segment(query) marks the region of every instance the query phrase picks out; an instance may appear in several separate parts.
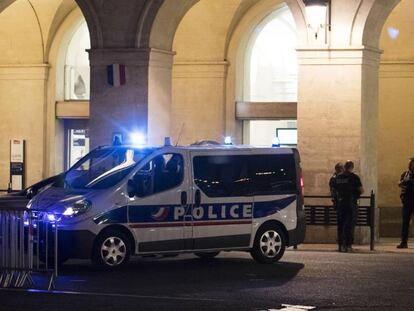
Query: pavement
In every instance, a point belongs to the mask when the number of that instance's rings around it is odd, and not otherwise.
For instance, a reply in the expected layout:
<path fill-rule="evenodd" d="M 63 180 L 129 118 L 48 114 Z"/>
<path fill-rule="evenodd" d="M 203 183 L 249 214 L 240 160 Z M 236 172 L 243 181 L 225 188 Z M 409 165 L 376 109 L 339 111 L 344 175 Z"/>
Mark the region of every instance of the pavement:
<path fill-rule="evenodd" d="M 82 310 L 123 310 L 249 310 L 253 311 L 272 310 L 414 310 L 414 242 L 408 250 L 396 250 L 397 240 L 385 240 L 378 244 L 374 252 L 370 252 L 368 246 L 355 246 L 355 253 L 337 253 L 335 245 L 319 245 L 313 244 L 301 245 L 298 250 L 289 249 L 279 263 L 271 265 L 261 265 L 252 260 L 248 253 L 240 252 L 222 252 L 217 258 L 208 261 L 200 259 L 191 254 L 170 258 L 134 258 L 128 266 L 118 271 L 107 272 L 92 267 L 88 261 L 71 261 L 62 267 L 59 277 L 56 282 L 56 290 L 51 292 L 45 291 L 47 279 L 41 275 L 36 277 L 37 290 L 0 290 L 0 310 L 49 310 L 69 311 Z"/>
<path fill-rule="evenodd" d="M 370 246 L 366 244 L 362 245 L 354 245 L 353 247 L 356 252 L 361 253 L 384 253 L 407 254 L 414 254 L 414 242 L 410 245 L 408 249 L 398 249 L 395 247 L 399 244 L 400 240 L 396 238 L 381 238 L 379 242 L 375 242 L 374 251 L 370 251 Z M 303 244 L 298 246 L 298 250 L 305 251 L 331 251 L 335 252 L 337 250 L 337 246 L 333 244 Z"/>

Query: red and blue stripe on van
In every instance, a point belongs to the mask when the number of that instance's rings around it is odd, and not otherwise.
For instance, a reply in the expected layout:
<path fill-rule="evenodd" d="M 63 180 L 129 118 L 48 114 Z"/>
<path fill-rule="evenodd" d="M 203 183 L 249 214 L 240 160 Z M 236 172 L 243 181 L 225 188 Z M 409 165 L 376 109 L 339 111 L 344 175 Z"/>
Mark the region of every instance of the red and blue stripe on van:
<path fill-rule="evenodd" d="M 295 195 L 278 200 L 259 202 L 254 202 L 254 208 L 252 208 L 252 203 L 235 203 L 213 204 L 204 204 L 199 207 L 194 207 L 192 211 L 193 217 L 193 226 L 219 225 L 236 224 L 250 224 L 253 218 L 261 218 L 273 215 L 286 208 L 297 199 Z M 132 228 L 167 227 L 179 226 L 184 224 L 184 216 L 188 214 L 191 210 L 179 205 L 151 205 L 139 206 L 120 207 L 100 215 L 94 219 L 94 223 L 101 224 L 129 223 Z"/>

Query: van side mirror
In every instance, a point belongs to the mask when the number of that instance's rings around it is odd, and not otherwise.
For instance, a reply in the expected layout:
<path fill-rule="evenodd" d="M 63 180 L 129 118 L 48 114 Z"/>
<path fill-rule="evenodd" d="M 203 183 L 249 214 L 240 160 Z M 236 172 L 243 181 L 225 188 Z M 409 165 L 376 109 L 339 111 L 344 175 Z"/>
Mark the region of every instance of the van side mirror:
<path fill-rule="evenodd" d="M 27 189 L 26 194 L 26 198 L 30 200 L 31 199 L 37 194 L 37 189 L 33 188 L 35 187 L 31 187 Z"/>
<path fill-rule="evenodd" d="M 127 191 L 128 195 L 130 198 L 134 198 L 137 194 L 137 190 L 138 188 L 135 182 L 131 179 L 129 179 L 127 185 Z"/>

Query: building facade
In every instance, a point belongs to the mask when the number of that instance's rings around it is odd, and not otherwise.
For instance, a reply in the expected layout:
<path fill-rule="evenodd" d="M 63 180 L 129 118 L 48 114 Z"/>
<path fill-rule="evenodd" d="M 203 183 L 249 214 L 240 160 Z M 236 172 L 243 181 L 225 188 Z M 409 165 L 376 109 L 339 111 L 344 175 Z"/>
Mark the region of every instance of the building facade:
<path fill-rule="evenodd" d="M 327 184 L 335 163 L 349 159 L 354 160 L 367 190 L 377 192 L 382 236 L 396 236 L 399 232 L 400 202 L 397 184 L 400 173 L 405 169 L 409 158 L 414 156 L 412 93 L 414 89 L 414 22 L 410 14 L 414 7 L 412 0 L 332 0 L 329 20 L 315 30 L 302 0 L 0 0 L 0 189 L 6 189 L 9 182 L 10 140 L 23 138 L 26 142 L 26 186 L 62 171 L 93 147 L 110 143 L 115 135 L 121 135 L 126 143 L 131 133 L 143 132 L 149 144 L 161 144 L 166 136 L 171 136 L 174 143 L 187 144 L 203 139 L 221 140 L 231 135 L 237 143 L 268 145 L 277 137 L 285 144 L 297 146 L 301 153 L 307 194 L 328 194 Z M 319 240 L 332 240 L 331 228 L 310 234 Z M 113 81 L 114 77 L 123 81 L 119 85 Z M 119 63 L 126 73 L 119 72 Z"/>

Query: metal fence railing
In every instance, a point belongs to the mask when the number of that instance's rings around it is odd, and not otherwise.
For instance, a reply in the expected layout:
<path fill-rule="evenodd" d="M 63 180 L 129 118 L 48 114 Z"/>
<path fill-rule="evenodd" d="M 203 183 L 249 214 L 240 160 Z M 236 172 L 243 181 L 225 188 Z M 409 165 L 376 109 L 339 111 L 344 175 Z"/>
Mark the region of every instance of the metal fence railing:
<path fill-rule="evenodd" d="M 306 223 L 310 226 L 330 226 L 328 225 L 337 226 L 337 212 L 332 203 L 330 196 L 320 196 L 310 195 L 305 197 L 305 203 Z M 364 196 L 360 197 L 358 207 L 357 226 L 364 226 L 370 228 L 370 250 L 373 251 L 375 247 L 375 205 L 376 207 L 374 191 L 370 196 Z"/>
<path fill-rule="evenodd" d="M 49 219 L 47 214 L 29 210 L 24 207 L 12 207 L 2 208 L 0 205 L 0 287 L 6 288 L 15 287 L 13 288 L 32 287 L 37 285 L 33 278 L 33 274 L 39 273 L 47 275 L 48 279 L 48 290 L 54 289 L 54 280 L 58 273 L 58 227 L 56 221 Z"/>

